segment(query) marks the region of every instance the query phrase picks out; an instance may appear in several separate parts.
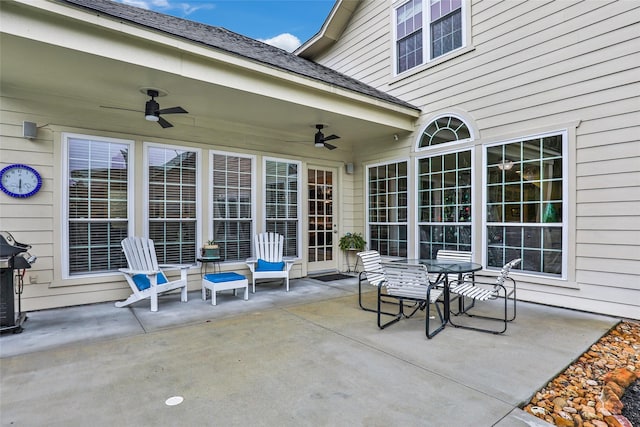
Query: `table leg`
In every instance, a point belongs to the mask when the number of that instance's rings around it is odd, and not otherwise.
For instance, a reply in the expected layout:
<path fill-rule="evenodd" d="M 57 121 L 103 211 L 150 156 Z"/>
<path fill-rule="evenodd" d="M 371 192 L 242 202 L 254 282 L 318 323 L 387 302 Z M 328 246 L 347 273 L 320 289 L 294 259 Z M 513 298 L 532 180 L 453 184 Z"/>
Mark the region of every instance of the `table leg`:
<path fill-rule="evenodd" d="M 448 273 L 444 273 L 444 318 L 445 324 L 449 322 L 450 320 L 450 294 L 449 290 Z"/>

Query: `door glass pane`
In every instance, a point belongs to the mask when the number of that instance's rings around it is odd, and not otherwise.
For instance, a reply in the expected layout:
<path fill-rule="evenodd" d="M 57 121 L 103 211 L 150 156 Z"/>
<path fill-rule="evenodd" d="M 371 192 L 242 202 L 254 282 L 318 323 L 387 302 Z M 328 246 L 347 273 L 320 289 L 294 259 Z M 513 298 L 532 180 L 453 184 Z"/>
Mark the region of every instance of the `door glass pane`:
<path fill-rule="evenodd" d="M 332 214 L 333 208 L 333 173 L 329 171 L 314 169 L 308 169 L 308 192 L 309 202 L 308 223 L 308 242 L 309 246 L 308 250 L 309 262 L 320 262 L 333 260 L 333 218 Z"/>

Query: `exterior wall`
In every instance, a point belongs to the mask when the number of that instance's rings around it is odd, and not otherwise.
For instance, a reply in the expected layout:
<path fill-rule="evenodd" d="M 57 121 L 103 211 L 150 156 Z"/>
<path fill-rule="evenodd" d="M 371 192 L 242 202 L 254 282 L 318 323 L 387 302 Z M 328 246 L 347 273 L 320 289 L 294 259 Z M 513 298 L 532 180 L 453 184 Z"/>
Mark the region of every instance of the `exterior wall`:
<path fill-rule="evenodd" d="M 422 108 L 423 113 L 412 134 L 402 135 L 399 141 L 355 147 L 357 164 L 361 166 L 385 159 L 415 156 L 414 147 L 422 129 L 434 115 L 449 112 L 460 113 L 480 132 L 476 141 L 476 166 L 479 171 L 483 144 L 507 140 L 552 130 L 567 129 L 569 136 L 569 227 L 568 270 L 566 281 L 523 276 L 518 278 L 520 299 L 640 319 L 640 125 L 640 4 L 629 1 L 500 2 L 475 0 L 470 3 L 471 44 L 457 52 L 397 77 L 393 73 L 392 7 L 389 1 L 364 0 L 356 11 L 341 38 L 326 52 L 315 60 Z M 481 212 L 482 188 L 477 179 L 474 199 L 479 203 L 474 212 Z M 476 252 L 484 243 L 479 239 L 481 219 L 476 218 Z"/>
<path fill-rule="evenodd" d="M 140 134 L 135 123 L 116 123 L 101 122 L 83 114 L 71 115 L 67 113 L 73 106 L 61 99 L 57 109 L 40 107 L 22 98 L 1 96 L 0 101 L 0 139 L 1 143 L 0 168 L 12 163 L 26 163 L 38 170 L 43 178 L 42 190 L 28 199 L 15 199 L 0 193 L 0 230 L 11 232 L 17 241 L 33 245 L 30 253 L 38 257 L 31 269 L 26 270 L 22 309 L 26 311 L 125 299 L 131 291 L 120 273 L 116 273 L 64 280 L 61 273 L 62 231 L 62 195 L 63 157 L 61 140 L 63 132 L 135 140 L 134 156 L 136 195 L 143 195 L 142 162 L 143 143 L 147 141 L 201 149 L 202 159 L 201 213 L 200 232 L 205 240 L 211 226 L 208 220 L 209 188 L 206 184 L 209 175 L 209 150 L 256 154 L 257 199 L 255 223 L 258 230 L 263 228 L 261 163 L 263 156 L 302 161 L 303 184 L 308 165 L 337 168 L 336 186 L 348 189 L 354 185 L 353 175 L 347 175 L 341 155 L 325 150 L 326 154 L 322 159 L 312 144 L 283 144 L 269 135 L 255 133 L 247 128 L 240 132 L 220 126 L 213 137 L 209 129 L 191 129 L 171 139 L 162 136 L 162 130 L 153 136 Z M 339 233 L 352 229 L 354 220 L 349 217 L 354 209 L 350 191 L 341 191 L 337 205 L 346 200 L 344 211 L 348 217 L 339 229 Z M 144 235 L 142 197 L 137 197 L 134 218 L 136 235 Z M 22 121 L 26 119 L 39 124 L 37 139 L 29 140 L 22 137 Z M 302 260 L 294 265 L 291 277 L 301 277 L 307 275 L 306 254 L 303 242 L 300 247 Z M 194 266 L 189 272 L 189 290 L 195 290 L 201 287 L 200 269 Z M 244 262 L 222 264 L 222 269 L 250 275 Z M 303 207 L 301 218 L 303 224 L 301 235 L 305 236 L 307 210 Z M 345 260 L 339 260 L 341 266 L 346 269 Z M 303 187 L 303 206 L 305 200 Z"/>

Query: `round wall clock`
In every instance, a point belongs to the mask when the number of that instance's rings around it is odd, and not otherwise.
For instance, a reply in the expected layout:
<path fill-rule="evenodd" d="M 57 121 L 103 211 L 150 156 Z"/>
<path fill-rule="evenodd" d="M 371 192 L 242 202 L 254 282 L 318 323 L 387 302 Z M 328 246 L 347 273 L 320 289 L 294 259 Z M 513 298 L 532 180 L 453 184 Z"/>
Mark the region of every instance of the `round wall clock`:
<path fill-rule="evenodd" d="M 22 164 L 14 164 L 4 167 L 0 172 L 0 188 L 3 192 L 12 197 L 24 198 L 32 196 L 40 190 L 42 184 L 42 180 L 40 174 L 36 170 L 29 166 Z"/>

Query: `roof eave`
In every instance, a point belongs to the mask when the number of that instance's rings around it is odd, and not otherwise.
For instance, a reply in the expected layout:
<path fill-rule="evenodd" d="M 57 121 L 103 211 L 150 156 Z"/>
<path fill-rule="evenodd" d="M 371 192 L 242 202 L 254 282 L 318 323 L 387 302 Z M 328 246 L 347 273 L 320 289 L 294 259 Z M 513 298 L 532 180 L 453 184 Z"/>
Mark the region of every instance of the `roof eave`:
<path fill-rule="evenodd" d="M 295 50 L 293 53 L 306 59 L 310 59 L 315 57 L 336 42 L 344 31 L 354 12 L 362 0 L 337 0 L 319 32 Z"/>

